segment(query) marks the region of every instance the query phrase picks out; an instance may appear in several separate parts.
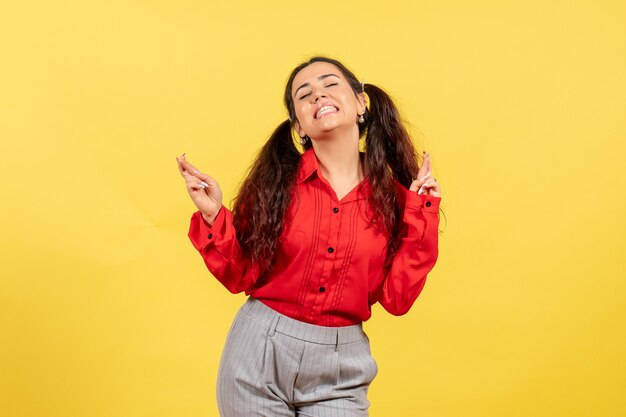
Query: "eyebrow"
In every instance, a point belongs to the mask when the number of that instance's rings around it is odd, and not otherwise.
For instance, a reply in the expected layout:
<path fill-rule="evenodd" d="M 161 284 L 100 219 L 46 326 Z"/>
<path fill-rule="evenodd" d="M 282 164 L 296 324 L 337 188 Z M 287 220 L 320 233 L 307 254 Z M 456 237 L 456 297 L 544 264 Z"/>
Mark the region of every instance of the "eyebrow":
<path fill-rule="evenodd" d="M 318 77 L 318 80 L 321 81 L 329 77 L 333 76 L 339 78 L 339 76 L 335 74 L 331 73 L 327 74 L 325 74 Z M 296 96 L 297 92 L 302 88 L 310 86 L 310 84 L 308 83 L 304 83 L 296 89 L 293 95 Z"/>

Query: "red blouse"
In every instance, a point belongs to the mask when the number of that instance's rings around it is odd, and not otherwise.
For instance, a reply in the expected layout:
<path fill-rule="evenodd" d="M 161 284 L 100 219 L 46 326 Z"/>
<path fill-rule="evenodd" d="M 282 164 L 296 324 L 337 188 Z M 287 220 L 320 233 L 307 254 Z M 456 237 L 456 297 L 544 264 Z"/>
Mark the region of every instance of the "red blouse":
<path fill-rule="evenodd" d="M 371 317 L 371 305 L 378 302 L 391 314 L 402 315 L 408 311 L 422 290 L 428 273 L 434 267 L 438 254 L 439 197 L 419 195 L 396 183 L 406 228 L 398 251 L 389 270 L 385 273 L 383 268 L 386 252 L 387 236 L 368 226 L 368 219 L 372 217 L 366 200 L 371 190 L 367 179 L 340 200 L 321 172 L 313 149 L 309 149 L 302 156 L 288 218 L 278 242 L 275 262 L 269 272 L 261 273 L 260 265 L 244 263 L 232 220 L 232 212 L 223 205 L 212 227 L 205 222 L 199 210 L 193 214 L 188 235 L 193 245 L 200 253 L 211 273 L 232 293 L 244 292 L 279 312 L 294 319 L 322 326 L 345 326 L 365 321 Z"/>

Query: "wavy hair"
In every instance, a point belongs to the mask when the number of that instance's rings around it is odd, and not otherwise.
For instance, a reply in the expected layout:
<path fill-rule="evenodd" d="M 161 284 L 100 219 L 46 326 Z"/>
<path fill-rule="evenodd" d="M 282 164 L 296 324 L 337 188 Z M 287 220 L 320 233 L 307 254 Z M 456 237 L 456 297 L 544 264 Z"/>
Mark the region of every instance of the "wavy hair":
<path fill-rule="evenodd" d="M 369 106 L 364 113 L 365 122 L 359 125 L 359 136 L 365 136 L 364 174 L 370 182 L 372 194 L 368 201 L 374 216 L 370 222 L 389 236 L 388 241 L 385 266 L 389 267 L 400 243 L 402 220 L 395 180 L 407 188 L 418 173 L 418 162 L 416 152 L 411 139 L 401 120 L 398 110 L 389 95 L 379 88 L 371 84 L 361 84 L 353 73 L 340 62 L 330 58 L 318 56 L 312 58 L 293 69 L 285 87 L 284 102 L 290 118 L 282 122 L 274 131 L 254 161 L 235 199 L 233 211 L 233 219 L 239 241 L 245 258 L 251 262 L 260 262 L 266 269 L 270 269 L 275 256 L 276 243 L 284 227 L 301 156 L 293 140 L 292 129 L 296 116 L 291 91 L 294 78 L 300 70 L 315 62 L 324 62 L 332 64 L 340 70 L 353 89 L 355 95 L 365 92 L 369 99 Z M 304 146 L 305 151 L 311 147 L 311 141 L 307 141 Z"/>

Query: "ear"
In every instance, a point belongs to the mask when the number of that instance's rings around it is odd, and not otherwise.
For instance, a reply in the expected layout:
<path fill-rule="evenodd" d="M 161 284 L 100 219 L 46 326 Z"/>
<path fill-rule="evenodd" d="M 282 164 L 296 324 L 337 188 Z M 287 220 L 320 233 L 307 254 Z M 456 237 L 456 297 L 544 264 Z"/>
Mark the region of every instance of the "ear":
<path fill-rule="evenodd" d="M 365 94 L 363 93 L 359 93 L 358 95 L 357 93 L 358 102 L 359 102 L 357 107 L 358 111 L 358 114 L 364 114 L 364 113 L 366 109 L 366 101 Z"/>
<path fill-rule="evenodd" d="M 296 119 L 293 124 L 293 127 L 294 129 L 301 138 L 307 135 L 301 127 L 297 119 Z"/>

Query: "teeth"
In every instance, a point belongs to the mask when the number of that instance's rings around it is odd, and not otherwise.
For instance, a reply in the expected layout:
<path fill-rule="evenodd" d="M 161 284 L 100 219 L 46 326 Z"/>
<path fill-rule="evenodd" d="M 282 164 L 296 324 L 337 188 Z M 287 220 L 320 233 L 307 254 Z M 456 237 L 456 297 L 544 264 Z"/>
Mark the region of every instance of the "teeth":
<path fill-rule="evenodd" d="M 324 106 L 317 112 L 316 117 L 317 118 L 318 118 L 323 115 L 330 112 L 334 112 L 336 111 L 335 107 L 331 106 Z"/>

